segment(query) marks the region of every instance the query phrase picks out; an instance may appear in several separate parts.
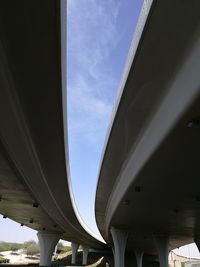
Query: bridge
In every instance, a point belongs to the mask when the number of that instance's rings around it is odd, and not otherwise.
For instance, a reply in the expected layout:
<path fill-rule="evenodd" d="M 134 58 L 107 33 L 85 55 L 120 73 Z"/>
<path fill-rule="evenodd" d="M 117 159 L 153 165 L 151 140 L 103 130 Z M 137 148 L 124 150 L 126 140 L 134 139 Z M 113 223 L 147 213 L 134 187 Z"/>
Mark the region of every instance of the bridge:
<path fill-rule="evenodd" d="M 102 159 L 96 195 L 96 216 L 98 228 L 107 243 L 113 246 L 115 258 L 115 267 L 123 267 L 129 255 L 135 260 L 138 267 L 145 266 L 153 266 L 159 262 L 161 267 L 168 267 L 168 251 L 194 241 L 200 249 L 200 179 L 199 158 L 200 144 L 199 140 L 200 128 L 200 77 L 199 73 L 200 67 L 200 1 L 176 1 L 145 1 L 141 13 L 122 80 L 118 99 L 113 114 L 113 119 L 109 129 L 108 135 Z"/>
<path fill-rule="evenodd" d="M 152 266 L 160 261 L 160 267 L 168 267 L 168 250 L 195 241 L 200 248 L 200 231 L 199 220 L 200 216 L 199 169 L 199 139 L 200 117 L 199 113 L 200 91 L 200 19 L 199 15 L 200 5 L 199 0 L 183 1 L 145 1 L 138 22 L 137 30 L 132 43 L 120 90 L 102 159 L 96 195 L 96 213 L 97 223 L 101 233 L 109 246 L 114 248 L 115 267 L 123 267 L 127 256 L 131 256 L 136 262 L 137 266 Z M 104 250 L 106 246 L 92 235 L 84 226 L 76 210 L 71 187 L 68 156 L 66 98 L 66 0 L 40 0 L 28 1 L 24 0 L 14 1 L 8 0 L 0 2 L 0 177 L 0 213 L 4 216 L 38 231 L 41 254 L 40 265 L 48 266 L 56 243 L 61 238 L 72 242 L 73 260 L 74 264 L 78 244 L 83 245 L 83 264 L 87 262 L 88 247 Z"/>
<path fill-rule="evenodd" d="M 66 99 L 66 1 L 46 0 L 25 1 L 27 0 L 13 1 L 0 1 L 0 109 L 0 213 L 15 221 L 38 231 L 41 254 L 41 265 L 46 266 L 50 265 L 50 260 L 56 244 L 60 238 L 72 242 L 73 256 L 72 264 L 75 262 L 75 255 L 79 243 L 83 246 L 83 263 L 87 262 L 88 247 L 103 249 L 104 245 L 86 230 L 77 214 L 71 189 L 69 166 L 67 138 Z"/>

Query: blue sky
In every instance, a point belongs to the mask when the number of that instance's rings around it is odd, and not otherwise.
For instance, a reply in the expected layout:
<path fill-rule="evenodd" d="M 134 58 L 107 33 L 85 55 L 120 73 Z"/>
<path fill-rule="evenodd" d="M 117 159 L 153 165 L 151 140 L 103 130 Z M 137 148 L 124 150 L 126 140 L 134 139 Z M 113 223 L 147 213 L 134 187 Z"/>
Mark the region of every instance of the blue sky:
<path fill-rule="evenodd" d="M 97 230 L 94 215 L 94 204 L 97 178 L 102 150 L 114 103 L 127 56 L 140 10 L 143 1 L 134 0 L 130 1 L 114 0 L 68 0 L 68 25 L 67 38 L 68 42 L 67 51 L 67 77 L 68 99 L 68 117 L 69 139 L 69 150 L 71 174 L 72 184 L 75 198 L 78 209 L 81 216 L 85 222 L 96 234 Z"/>

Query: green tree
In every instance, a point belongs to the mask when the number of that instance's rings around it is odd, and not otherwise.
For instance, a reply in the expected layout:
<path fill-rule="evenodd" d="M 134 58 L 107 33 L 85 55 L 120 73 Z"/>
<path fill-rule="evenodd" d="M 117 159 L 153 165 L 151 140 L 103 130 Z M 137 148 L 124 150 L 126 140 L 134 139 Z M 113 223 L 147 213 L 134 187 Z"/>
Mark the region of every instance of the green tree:
<path fill-rule="evenodd" d="M 39 245 L 37 244 L 33 244 L 35 245 L 29 245 L 31 246 L 27 247 L 26 252 L 26 254 L 32 256 L 39 253 L 40 249 L 39 251 Z"/>
<path fill-rule="evenodd" d="M 37 244 L 33 244 L 35 245 L 32 245 L 28 247 L 27 247 L 25 251 L 27 255 L 32 256 L 39 253 L 40 252 L 39 245 Z"/>
<path fill-rule="evenodd" d="M 57 249 L 62 250 L 64 247 L 63 243 L 61 242 L 60 241 L 57 245 Z"/>
<path fill-rule="evenodd" d="M 19 249 L 23 248 L 23 244 L 17 243 L 4 242 L 0 242 L 0 251 L 7 251 L 12 250 L 10 251 L 15 251 Z"/>
<path fill-rule="evenodd" d="M 33 240 L 28 241 L 24 242 L 23 246 L 24 250 L 24 254 L 25 253 L 28 255 L 33 256 L 35 254 L 39 253 L 40 249 L 39 251 L 39 244 Z"/>
<path fill-rule="evenodd" d="M 57 244 L 57 248 L 56 253 L 58 254 L 62 252 L 64 248 L 64 246 L 62 242 L 60 242 Z"/>
<path fill-rule="evenodd" d="M 31 240 L 24 242 L 24 246 L 25 248 L 33 245 L 37 244 L 36 241 L 32 240 Z"/>
<path fill-rule="evenodd" d="M 12 251 L 16 251 L 22 248 L 23 244 L 15 243 L 11 243 L 10 250 Z"/>

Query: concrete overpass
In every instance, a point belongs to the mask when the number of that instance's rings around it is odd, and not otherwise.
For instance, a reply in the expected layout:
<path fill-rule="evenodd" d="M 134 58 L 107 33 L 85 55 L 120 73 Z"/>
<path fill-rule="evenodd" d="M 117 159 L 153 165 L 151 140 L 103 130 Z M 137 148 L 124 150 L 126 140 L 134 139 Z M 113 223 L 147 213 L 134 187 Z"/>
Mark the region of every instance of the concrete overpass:
<path fill-rule="evenodd" d="M 68 146 L 67 147 L 66 91 L 66 1 L 46 0 L 22 0 L 16 1 L 6 0 L 0 2 L 0 213 L 23 225 L 27 226 L 38 231 L 41 249 L 41 265 L 48 265 L 55 245 L 60 238 L 73 242 L 74 254 L 77 248 L 76 244 L 81 244 L 85 247 L 84 251 L 86 260 L 88 246 L 96 248 L 102 248 L 103 244 L 90 234 L 82 225 L 76 211 L 72 194 L 69 173 Z"/>
<path fill-rule="evenodd" d="M 152 266 L 159 256 L 160 267 L 168 267 L 168 251 L 194 241 L 200 249 L 200 170 L 199 166 L 200 150 L 200 12 L 200 1 L 196 0 L 188 1 L 171 0 L 167 1 L 145 1 L 130 51 L 128 61 L 122 81 L 118 100 L 116 104 L 103 155 L 96 194 L 96 217 L 98 226 L 103 237 L 113 247 L 115 256 L 115 267 L 124 267 L 124 249 L 136 259 L 138 267 L 142 266 L 142 261 L 145 266 Z"/>

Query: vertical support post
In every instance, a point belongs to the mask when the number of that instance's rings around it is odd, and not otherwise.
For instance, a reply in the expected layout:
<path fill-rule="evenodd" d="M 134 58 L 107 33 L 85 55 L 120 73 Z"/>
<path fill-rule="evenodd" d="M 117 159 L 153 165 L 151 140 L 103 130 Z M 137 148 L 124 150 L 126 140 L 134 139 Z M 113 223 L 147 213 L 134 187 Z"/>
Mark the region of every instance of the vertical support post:
<path fill-rule="evenodd" d="M 117 229 L 113 227 L 111 227 L 111 232 L 114 244 L 114 257 L 115 267 L 124 267 L 125 265 L 125 260 L 124 258 L 125 254 L 125 250 L 128 236 L 128 232 L 120 229 Z"/>
<path fill-rule="evenodd" d="M 49 266 L 51 265 L 51 261 L 55 247 L 59 240 L 61 236 L 61 234 L 57 233 L 47 232 L 43 231 L 39 231 L 37 234 L 39 240 L 40 252 L 40 266 Z"/>
<path fill-rule="evenodd" d="M 169 247 L 169 237 L 166 235 L 154 235 L 154 239 L 156 244 L 157 249 L 160 263 L 160 267 L 168 267 L 168 263 Z"/>
<path fill-rule="evenodd" d="M 83 253 L 82 264 L 85 265 L 87 264 L 87 260 L 88 256 L 89 248 L 88 246 L 83 246 Z"/>
<path fill-rule="evenodd" d="M 144 252 L 142 250 L 136 249 L 134 251 L 135 253 L 137 265 L 137 267 L 142 267 L 142 263 L 143 257 Z"/>
<path fill-rule="evenodd" d="M 194 240 L 195 243 L 200 253 L 200 235 L 199 235 L 195 237 Z"/>
<path fill-rule="evenodd" d="M 79 245 L 77 243 L 73 243 L 72 241 L 71 245 L 72 251 L 72 255 L 71 264 L 75 264 L 76 262 L 77 253 L 78 247 Z"/>

